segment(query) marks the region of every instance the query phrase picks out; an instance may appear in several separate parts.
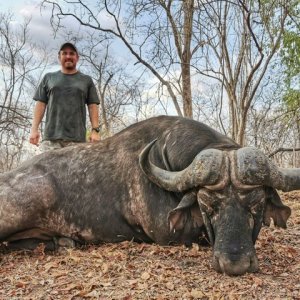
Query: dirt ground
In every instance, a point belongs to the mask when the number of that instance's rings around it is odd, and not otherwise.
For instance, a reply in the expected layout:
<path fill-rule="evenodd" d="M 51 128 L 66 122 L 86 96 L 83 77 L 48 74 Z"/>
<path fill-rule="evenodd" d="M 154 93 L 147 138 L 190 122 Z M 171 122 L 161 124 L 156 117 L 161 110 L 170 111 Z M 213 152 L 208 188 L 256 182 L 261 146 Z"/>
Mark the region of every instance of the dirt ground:
<path fill-rule="evenodd" d="M 191 249 L 181 246 L 164 247 L 156 245 L 127 242 L 116 244 L 107 244 L 99 246 L 91 246 L 84 249 L 64 249 L 55 253 L 44 253 L 42 245 L 33 252 L 20 251 L 0 254 L 0 299 L 74 299 L 200 299 L 300 299 L 300 192 L 290 192 L 282 195 L 283 201 L 292 208 L 292 215 L 288 222 L 288 229 L 279 229 L 272 226 L 263 228 L 256 245 L 260 268 L 259 272 L 254 274 L 248 274 L 238 277 L 231 277 L 218 273 L 211 268 L 211 249 L 207 247 L 199 247 L 195 244 Z"/>

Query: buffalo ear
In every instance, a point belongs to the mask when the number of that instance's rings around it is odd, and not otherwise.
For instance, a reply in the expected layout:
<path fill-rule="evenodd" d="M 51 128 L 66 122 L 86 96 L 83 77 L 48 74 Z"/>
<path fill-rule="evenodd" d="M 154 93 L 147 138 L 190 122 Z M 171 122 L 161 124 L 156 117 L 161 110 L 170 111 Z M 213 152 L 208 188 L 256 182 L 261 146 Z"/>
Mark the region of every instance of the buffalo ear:
<path fill-rule="evenodd" d="M 266 189 L 266 201 L 264 215 L 264 219 L 263 221 L 265 225 L 269 226 L 270 224 L 271 218 L 273 219 L 274 223 L 274 225 L 279 227 L 286 228 L 288 228 L 287 227 L 286 223 L 291 214 L 291 209 L 287 206 L 283 204 L 280 197 L 275 189 L 268 187 Z"/>
<path fill-rule="evenodd" d="M 184 229 L 186 223 L 189 217 L 189 215 L 192 219 L 193 225 L 193 227 L 199 227 L 203 225 L 203 222 L 200 210 L 197 203 L 197 196 L 196 192 L 192 191 L 185 194 L 177 206 L 177 207 L 170 211 L 168 215 L 168 219 L 170 228 L 170 232 Z M 194 204 L 196 203 L 197 205 Z"/>

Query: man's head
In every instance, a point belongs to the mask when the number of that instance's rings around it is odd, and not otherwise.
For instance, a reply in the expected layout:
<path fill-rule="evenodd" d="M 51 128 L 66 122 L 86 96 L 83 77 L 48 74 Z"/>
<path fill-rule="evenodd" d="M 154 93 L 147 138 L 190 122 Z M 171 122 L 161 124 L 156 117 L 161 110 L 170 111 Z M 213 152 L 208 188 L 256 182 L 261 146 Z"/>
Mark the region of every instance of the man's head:
<path fill-rule="evenodd" d="M 75 45 L 69 42 L 63 44 L 60 48 L 58 55 L 59 60 L 62 67 L 62 72 L 65 73 L 69 74 L 76 73 L 77 71 L 76 66 L 79 59 L 79 57 L 77 49 Z"/>

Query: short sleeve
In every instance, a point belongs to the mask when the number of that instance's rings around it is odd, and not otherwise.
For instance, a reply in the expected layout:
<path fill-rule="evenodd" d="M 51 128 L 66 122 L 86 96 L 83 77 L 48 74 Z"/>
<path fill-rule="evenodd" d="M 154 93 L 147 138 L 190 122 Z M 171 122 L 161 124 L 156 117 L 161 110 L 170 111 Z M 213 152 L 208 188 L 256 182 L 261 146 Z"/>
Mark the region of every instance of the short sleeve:
<path fill-rule="evenodd" d="M 46 76 L 47 76 L 46 74 L 40 83 L 33 97 L 34 100 L 36 101 L 40 101 L 46 103 L 48 103 L 47 87 L 46 83 L 47 81 Z"/>
<path fill-rule="evenodd" d="M 96 88 L 93 82 L 92 78 L 90 78 L 89 86 L 87 96 L 87 102 L 86 100 L 87 105 L 92 104 L 100 104 L 100 103 Z"/>

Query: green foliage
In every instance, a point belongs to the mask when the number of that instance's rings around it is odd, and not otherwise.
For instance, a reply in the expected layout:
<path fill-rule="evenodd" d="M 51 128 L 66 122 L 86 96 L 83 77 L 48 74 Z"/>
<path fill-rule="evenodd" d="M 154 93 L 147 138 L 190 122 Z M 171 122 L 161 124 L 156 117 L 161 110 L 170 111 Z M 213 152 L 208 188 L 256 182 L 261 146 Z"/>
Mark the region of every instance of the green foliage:
<path fill-rule="evenodd" d="M 296 89 L 289 88 L 291 89 L 288 89 L 283 98 L 285 104 L 288 108 L 292 110 L 296 110 L 300 108 L 300 89 L 296 90 Z"/>
<path fill-rule="evenodd" d="M 287 82 L 288 86 L 290 86 L 294 77 L 298 77 L 299 80 L 300 70 L 300 33 L 298 29 L 298 32 L 287 31 L 284 35 L 283 42 L 282 51 L 281 49 L 282 62 L 285 64 L 286 68 L 285 72 L 287 77 Z"/>
<path fill-rule="evenodd" d="M 293 32 L 289 31 L 284 34 L 283 45 L 281 52 L 282 61 L 285 66 L 285 81 L 287 90 L 283 98 L 285 104 L 291 109 L 295 109 L 300 107 L 300 40 L 299 29 L 298 32 Z"/>
<path fill-rule="evenodd" d="M 299 23 L 300 7 L 300 0 L 294 0 L 289 3 L 289 18 L 286 24 L 286 29 L 283 36 L 282 44 L 280 53 L 282 61 L 285 67 L 285 82 L 287 90 L 283 98 L 285 104 L 291 109 L 296 109 L 300 107 L 300 27 Z"/>

